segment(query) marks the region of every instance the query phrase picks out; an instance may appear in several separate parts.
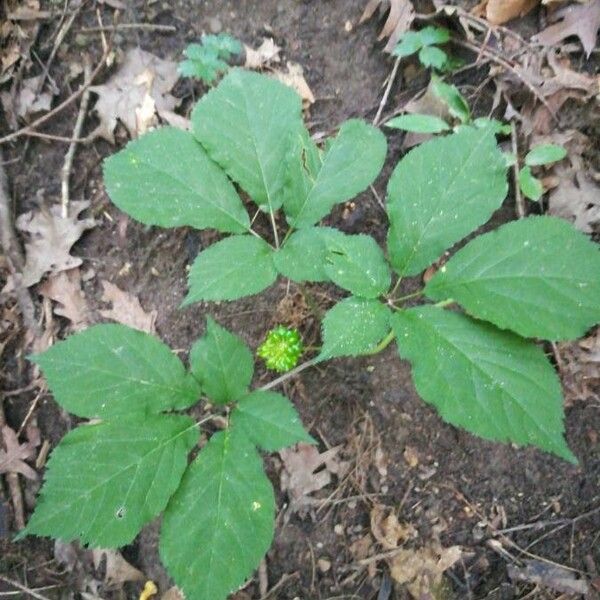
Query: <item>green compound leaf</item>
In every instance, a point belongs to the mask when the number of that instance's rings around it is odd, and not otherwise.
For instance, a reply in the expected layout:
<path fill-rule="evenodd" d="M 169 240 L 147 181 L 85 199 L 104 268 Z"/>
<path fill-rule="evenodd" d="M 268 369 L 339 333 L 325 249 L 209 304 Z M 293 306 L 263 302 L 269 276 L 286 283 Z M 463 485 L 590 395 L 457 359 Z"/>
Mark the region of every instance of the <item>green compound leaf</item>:
<path fill-rule="evenodd" d="M 542 197 L 544 190 L 542 182 L 533 175 L 530 167 L 526 165 L 520 169 L 518 176 L 519 186 L 523 194 L 528 198 L 534 201 L 538 201 Z"/>
<path fill-rule="evenodd" d="M 419 52 L 419 60 L 424 67 L 432 67 L 441 71 L 445 66 L 448 60 L 447 54 L 442 50 L 434 46 L 424 46 Z"/>
<path fill-rule="evenodd" d="M 555 372 L 541 349 L 520 337 L 463 315 L 431 306 L 423 306 L 402 311 L 392 316 L 392 323 L 401 357 L 410 360 L 415 388 L 425 401 L 435 406 L 444 420 L 487 439 L 526 445 L 531 444 L 574 463 L 578 462 L 563 439 L 563 403 L 560 384 Z"/>
<path fill-rule="evenodd" d="M 402 35 L 398 43 L 392 53 L 395 56 L 402 58 L 414 54 L 422 47 L 423 43 L 419 32 L 412 31 L 408 31 Z"/>
<path fill-rule="evenodd" d="M 374 298 L 386 292 L 389 288 L 391 280 L 390 272 L 382 250 L 372 237 L 361 234 L 356 235 L 347 235 L 326 240 L 327 252 L 324 270 L 332 282 L 358 296 L 366 298 Z"/>
<path fill-rule="evenodd" d="M 224 72 L 230 67 L 226 61 L 233 55 L 242 53 L 243 46 L 238 40 L 224 33 L 216 35 L 202 35 L 202 44 L 193 43 L 188 45 L 184 52 L 187 59 L 179 64 L 178 71 L 185 76 L 198 78 L 209 84 L 214 81 L 219 73 Z"/>
<path fill-rule="evenodd" d="M 561 146 L 553 144 L 543 144 L 532 148 L 525 158 L 525 164 L 529 166 L 537 166 L 544 165 L 559 161 L 566 157 L 567 152 L 565 148 Z"/>
<path fill-rule="evenodd" d="M 473 316 L 489 321 L 502 328 L 512 330 L 523 336 L 554 340 L 575 339 L 600 320 L 600 248 L 565 221 L 550 217 L 531 217 L 504 225 L 497 230 L 476 238 L 455 254 L 428 283 L 424 291 L 429 298 L 436 300 L 452 298 L 458 302 Z"/>
<path fill-rule="evenodd" d="M 275 451 L 302 442 L 314 444 L 315 440 L 305 431 L 297 411 L 288 399 L 282 395 L 274 392 L 262 391 L 256 391 L 241 400 L 231 415 L 231 427 L 240 431 L 256 445 L 269 452 Z"/>
<path fill-rule="evenodd" d="M 444 251 L 487 221 L 495 210 L 499 208 L 507 193 L 506 170 L 505 160 L 496 143 L 495 136 L 487 129 L 464 127 L 458 133 L 426 142 L 407 154 L 395 168 L 388 185 L 388 213 L 391 225 L 388 234 L 388 248 L 391 264 L 400 275 L 416 275 L 442 255 Z"/>
<path fill-rule="evenodd" d="M 286 172 L 286 161 L 292 142 L 292 135 L 301 125 L 301 99 L 292 89 L 270 77 L 234 68 L 217 87 L 201 98 L 192 114 L 193 133 L 205 148 L 212 159 L 222 167 L 232 179 L 238 183 L 264 211 L 274 211 L 281 206 Z"/>
<path fill-rule="evenodd" d="M 417 133 L 439 133 L 450 130 L 450 125 L 440 118 L 432 115 L 420 114 L 406 114 L 394 118 L 384 124 L 387 127 L 394 128 Z"/>
<path fill-rule="evenodd" d="M 241 339 L 224 328 L 209 317 L 205 335 L 194 344 L 190 352 L 190 370 L 199 381 L 203 391 L 214 403 L 224 403 L 236 400 L 246 395 L 249 386 L 254 372 L 254 361 L 251 351 Z"/>
<path fill-rule="evenodd" d="M 376 128 L 360 120 L 353 119 L 345 122 L 341 127 L 336 137 L 332 140 L 323 156 L 320 168 L 315 164 L 305 167 L 306 173 L 304 194 L 301 187 L 293 186 L 294 193 L 286 193 L 284 208 L 289 224 L 298 229 L 312 226 L 328 214 L 334 205 L 351 199 L 369 186 L 378 175 L 384 163 L 387 147 L 385 136 Z M 302 161 L 305 154 L 301 154 L 303 146 L 296 144 L 298 160 Z"/>
<path fill-rule="evenodd" d="M 121 418 L 116 422 L 80 426 L 67 434 L 53 452 L 48 463 L 44 484 L 33 515 L 21 536 L 29 534 L 59 538 L 66 541 L 76 539 L 96 547 L 115 548 L 129 544 L 144 525 L 157 516 L 165 507 L 178 486 L 187 465 L 187 456 L 198 440 L 198 432 L 193 420 L 184 416 L 162 415 L 147 415 L 142 418 Z"/>
<path fill-rule="evenodd" d="M 261 459 L 249 439 L 231 430 L 215 433 L 188 469 L 179 488 L 171 500 L 164 514 L 159 547 L 162 560 L 175 582 L 190 600 L 223 600 L 250 576 L 270 546 L 274 529 L 275 500 L 271 484 L 264 472 Z"/>
<path fill-rule="evenodd" d="M 112 201 L 123 211 L 145 224 L 167 227 L 190 226 L 197 228 L 213 228 L 223 232 L 242 233 L 250 228 L 249 217 L 235 189 L 224 173 L 207 155 L 203 148 L 190 133 L 170 127 L 165 127 L 149 133 L 131 142 L 122 150 L 104 161 L 104 180 L 107 191 Z"/>
<path fill-rule="evenodd" d="M 450 33 L 448 29 L 440 27 L 429 26 L 420 30 L 418 34 L 423 45 L 428 46 L 436 44 L 442 44 L 448 42 L 450 39 Z"/>
<path fill-rule="evenodd" d="M 447 105 L 451 115 L 459 119 L 461 122 L 466 123 L 470 121 L 470 110 L 467 102 L 454 85 L 448 84 L 441 80 L 437 75 L 433 74 L 431 80 L 432 91 L 437 96 Z"/>
<path fill-rule="evenodd" d="M 204 300 L 233 300 L 258 293 L 269 286 L 276 280 L 277 273 L 273 264 L 271 247 L 261 239 L 250 235 L 236 235 L 221 240 L 199 254 L 192 265 L 189 274 L 189 292 L 181 306 L 185 306 Z"/>
<path fill-rule="evenodd" d="M 388 307 L 376 300 L 353 297 L 349 297 L 336 304 L 325 314 L 322 324 L 322 331 L 323 345 L 318 358 L 322 360 L 343 356 L 356 356 L 370 353 L 377 345 L 390 331 L 390 319 L 391 313 Z"/>
<path fill-rule="evenodd" d="M 327 241 L 331 242 L 346 236 L 342 231 L 327 227 L 312 227 L 295 231 L 285 243 L 283 247 L 273 255 L 275 267 L 281 274 L 297 282 L 321 282 L 330 280 L 325 268 L 325 262 L 327 255 Z"/>
<path fill-rule="evenodd" d="M 186 371 L 180 360 L 157 338 L 126 326 L 114 324 L 103 324 L 91 327 L 56 344 L 44 352 L 30 358 L 41 367 L 56 401 L 69 412 L 81 417 L 94 418 L 111 418 L 137 415 L 141 417 L 148 414 L 189 407 L 198 401 L 200 393 L 199 385 Z"/>

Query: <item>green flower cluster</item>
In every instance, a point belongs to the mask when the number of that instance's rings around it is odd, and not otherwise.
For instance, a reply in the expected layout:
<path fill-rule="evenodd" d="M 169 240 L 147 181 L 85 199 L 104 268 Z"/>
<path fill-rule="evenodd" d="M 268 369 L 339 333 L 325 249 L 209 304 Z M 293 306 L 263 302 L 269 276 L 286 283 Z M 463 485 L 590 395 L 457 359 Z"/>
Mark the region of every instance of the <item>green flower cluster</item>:
<path fill-rule="evenodd" d="M 280 325 L 269 331 L 264 342 L 260 346 L 257 351 L 258 356 L 264 359 L 268 369 L 283 373 L 292 369 L 297 363 L 303 351 L 303 344 L 298 330 L 294 328 L 288 328 L 282 325 Z"/>

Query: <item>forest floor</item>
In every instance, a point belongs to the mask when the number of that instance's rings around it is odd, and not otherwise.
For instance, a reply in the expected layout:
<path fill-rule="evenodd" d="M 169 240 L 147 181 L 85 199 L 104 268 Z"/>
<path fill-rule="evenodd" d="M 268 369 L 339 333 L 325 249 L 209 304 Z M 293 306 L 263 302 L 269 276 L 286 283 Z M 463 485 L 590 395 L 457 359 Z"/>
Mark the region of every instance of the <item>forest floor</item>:
<path fill-rule="evenodd" d="M 0 488 L 0 598 L 87 599 L 138 598 L 146 578 L 155 581 L 163 598 L 172 585 L 160 562 L 157 549 L 158 522 L 147 526 L 131 545 L 103 557 L 74 545 L 37 538 L 11 541 L 34 507 L 48 453 L 75 423 L 56 403 L 25 356 L 88 325 L 108 320 L 140 320 L 175 349 L 187 349 L 203 332 L 209 314 L 256 349 L 270 327 L 281 321 L 299 327 L 308 346 L 319 343 L 319 320 L 313 315 L 334 303 L 336 291 L 324 285 L 302 289 L 282 281 L 257 296 L 230 303 L 204 304 L 178 309 L 186 291 L 186 269 L 199 250 L 216 240 L 214 233 L 146 227 L 126 217 L 109 200 L 102 182 L 102 162 L 130 138 L 119 103 L 132 111 L 131 90 L 110 84 L 130 49 L 139 48 L 168 64 L 148 68 L 172 75 L 186 45 L 204 33 L 227 32 L 255 49 L 267 38 L 280 47 L 277 61 L 264 64 L 267 70 L 286 70 L 286 60 L 299 64 L 315 100 L 306 109 L 307 124 L 315 137 L 330 135 L 346 118 L 357 117 L 372 121 L 381 107 L 380 122 L 399 112 L 427 88 L 428 74 L 413 60 L 402 61 L 390 84 L 388 101 L 381 103 L 395 62 L 378 39 L 385 16 L 359 22 L 366 0 L 233 0 L 9 1 L 3 2 L 0 139 L 10 199 L 11 223 L 20 245 L 29 240 L 17 226 L 19 214 L 60 210 L 65 159 L 72 136 L 87 141 L 76 144 L 73 164 L 66 177 L 71 209 L 84 200 L 86 225 L 23 294 L 5 293 L 0 302 L 0 371 L 4 444 L 11 431 L 19 434 L 21 458 L 31 470 L 6 469 Z M 447 424 L 415 393 L 408 363 L 399 360 L 394 347 L 372 357 L 335 360 L 290 379 L 284 386 L 322 452 L 335 449 L 324 468 L 326 484 L 307 492 L 303 510 L 294 510 L 280 484 L 284 460 L 276 455 L 265 458 L 279 500 L 276 536 L 259 576 L 232 597 L 238 600 L 266 598 L 291 599 L 557 599 L 600 598 L 600 338 L 592 331 L 583 342 L 548 347 L 562 379 L 565 394 L 567 440 L 580 462 L 576 467 L 538 450 L 486 442 Z M 544 6 L 502 26 L 488 26 L 484 16 L 469 18 L 470 2 L 457 2 L 460 12 L 442 11 L 425 21 L 448 26 L 457 42 L 448 47 L 466 62 L 451 79 L 468 99 L 476 116 L 492 115 L 517 121 L 521 148 L 548 137 L 569 147 L 570 164 L 547 173 L 545 203 L 525 206 L 531 213 L 553 208 L 590 234 L 598 220 L 600 154 L 599 55 L 594 49 L 588 58 L 575 36 L 554 45 L 551 51 L 528 43 L 551 19 Z M 388 160 L 373 189 L 335 210 L 327 223 L 350 233 L 370 233 L 382 243 L 388 223 L 381 204 L 388 176 L 408 146 L 404 134 L 388 130 Z M 182 120 L 206 88 L 187 79 L 167 85 L 161 97 Z M 400 579 L 415 577 L 394 566 L 394 548 L 403 537 L 402 558 L 419 561 L 433 583 L 419 597 Z M 82 112 L 80 93 L 61 110 L 48 113 L 80 90 L 89 63 L 96 86 Z M 490 226 L 517 218 L 514 190 Z M 0 257 L 0 287 L 9 279 L 11 260 L 7 247 Z M 413 2 L 420 16 L 434 13 L 428 2 Z M 457 546 L 459 555 L 447 569 L 443 562 Z M 256 381 L 264 384 L 273 376 L 260 369 Z M 552 120 L 539 97 L 557 110 Z M 61 244 L 55 240 L 44 247 L 51 253 Z M 77 217 L 63 234 L 73 235 Z M 49 113 L 44 123 L 23 129 Z M 406 281 L 407 294 L 417 284 Z M 75 130 L 81 112 L 84 126 Z"/>

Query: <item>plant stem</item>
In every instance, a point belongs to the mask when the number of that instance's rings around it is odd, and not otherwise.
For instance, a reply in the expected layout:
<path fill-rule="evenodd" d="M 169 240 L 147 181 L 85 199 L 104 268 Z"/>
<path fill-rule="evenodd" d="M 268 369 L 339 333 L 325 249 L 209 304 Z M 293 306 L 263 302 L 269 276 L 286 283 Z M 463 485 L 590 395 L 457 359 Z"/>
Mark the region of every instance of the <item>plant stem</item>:
<path fill-rule="evenodd" d="M 387 297 L 391 299 L 397 290 L 402 280 L 402 277 L 399 277 L 391 291 L 387 296 Z"/>
<path fill-rule="evenodd" d="M 275 245 L 276 249 L 280 248 L 279 247 L 279 239 L 275 218 L 274 213 L 272 209 L 269 210 L 270 219 L 274 235 Z"/>
<path fill-rule="evenodd" d="M 392 299 L 394 303 L 395 302 L 403 302 L 409 299 L 421 296 L 423 294 L 423 290 L 419 290 L 419 291 L 403 296 L 399 298 Z"/>
<path fill-rule="evenodd" d="M 455 302 L 452 298 L 449 298 L 434 304 L 434 306 L 439 307 L 444 307 L 451 304 Z"/>
<path fill-rule="evenodd" d="M 366 355 L 372 355 L 377 354 L 385 349 L 393 340 L 395 336 L 394 332 L 390 331 L 386 337 L 374 348 L 370 351 L 363 354 Z"/>
<path fill-rule="evenodd" d="M 272 381 L 259 388 L 259 391 L 265 391 L 273 388 L 284 382 L 289 379 L 295 375 L 312 366 L 317 363 L 317 357 L 303 363 L 292 370 L 286 373 Z"/>

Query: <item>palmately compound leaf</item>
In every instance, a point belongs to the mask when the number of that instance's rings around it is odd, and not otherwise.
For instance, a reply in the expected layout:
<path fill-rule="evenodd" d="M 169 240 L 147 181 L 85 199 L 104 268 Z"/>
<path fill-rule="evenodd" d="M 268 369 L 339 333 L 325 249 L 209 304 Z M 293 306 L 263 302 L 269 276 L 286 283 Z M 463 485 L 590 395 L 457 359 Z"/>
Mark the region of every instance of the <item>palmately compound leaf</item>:
<path fill-rule="evenodd" d="M 426 285 L 425 294 L 433 300 L 452 298 L 463 306 L 472 316 L 489 321 L 502 328 L 512 330 L 523 336 L 555 340 L 576 338 L 584 334 L 587 329 L 600 321 L 600 248 L 565 221 L 557 218 L 542 216 L 524 219 L 504 225 L 497 230 L 477 237 L 454 255 Z"/>
<path fill-rule="evenodd" d="M 276 451 L 300 442 L 315 443 L 315 441 L 306 431 L 295 408 L 287 398 L 278 393 L 266 391 L 255 391 L 241 400 L 231 415 L 231 428 L 240 431 L 255 444 L 267 452 Z"/>
<path fill-rule="evenodd" d="M 200 388 L 194 378 L 186 372 L 182 363 L 172 352 L 170 348 L 153 336 L 119 324 L 102 324 L 91 327 L 52 346 L 44 352 L 30 358 L 41 367 L 56 401 L 69 412 L 81 417 L 94 418 L 109 418 L 138 415 L 142 417 L 146 414 L 189 407 L 199 400 Z"/>
<path fill-rule="evenodd" d="M 297 282 L 319 282 L 328 281 L 329 277 L 325 270 L 326 259 L 328 250 L 327 243 L 346 236 L 343 232 L 329 227 L 313 227 L 293 232 L 282 248 L 273 255 L 275 267 L 281 274 Z"/>
<path fill-rule="evenodd" d="M 443 419 L 486 439 L 535 446 L 575 463 L 576 459 L 564 441 L 563 404 L 560 383 L 554 370 L 541 349 L 517 335 L 497 329 L 491 325 L 473 320 L 470 317 L 431 306 L 424 306 L 401 311 L 391 317 L 401 358 L 410 360 L 415 387 L 423 399 L 437 408 Z"/>
<path fill-rule="evenodd" d="M 208 156 L 203 148 L 190 133 L 170 127 L 164 127 L 146 134 L 130 143 L 121 151 L 107 159 L 104 164 L 104 180 L 107 191 L 112 201 L 123 211 L 145 224 L 167 227 L 190 226 L 197 228 L 213 228 L 223 232 L 242 233 L 250 228 L 249 218 L 240 198 L 226 175 Z"/>
<path fill-rule="evenodd" d="M 400 275 L 416 275 L 442 255 L 444 251 L 487 221 L 495 210 L 499 208 L 507 193 L 506 170 L 505 160 L 496 143 L 495 137 L 489 129 L 463 127 L 458 133 L 426 142 L 410 152 L 396 166 L 388 185 L 388 213 L 391 225 L 388 235 L 388 248 L 391 264 Z"/>
<path fill-rule="evenodd" d="M 272 78 L 239 69 L 233 69 L 217 87 L 201 98 L 192 114 L 193 133 L 210 155 L 250 196 L 265 211 L 273 211 L 282 206 L 286 161 L 292 142 L 292 135 L 301 127 L 301 99 L 295 91 Z"/>
<path fill-rule="evenodd" d="M 194 344 L 190 352 L 190 369 L 194 376 L 200 381 L 203 391 L 213 402 L 224 403 L 236 400 L 246 395 L 254 370 L 254 361 L 251 351 L 241 339 L 221 326 L 209 317 L 205 335 Z"/>
<path fill-rule="evenodd" d="M 196 77 L 207 83 L 214 81 L 219 73 L 225 72 L 229 67 L 227 61 L 234 55 L 242 52 L 243 46 L 238 40 L 224 33 L 215 35 L 203 34 L 201 40 L 201 44 L 195 43 L 189 44 L 183 52 L 187 59 L 179 64 L 178 70 L 183 76 Z"/>
<path fill-rule="evenodd" d="M 189 274 L 189 292 L 181 306 L 201 301 L 232 300 L 258 293 L 272 284 L 277 276 L 272 257 L 272 248 L 261 239 L 250 235 L 240 236 L 236 235 L 224 239 L 212 245 L 198 255 L 191 267 Z"/>
<path fill-rule="evenodd" d="M 48 463 L 45 479 L 35 511 L 22 535 L 32 534 L 59 538 L 66 541 L 77 539 L 83 543 L 98 547 L 115 548 L 129 544 L 144 525 L 160 514 L 175 491 L 187 466 L 187 455 L 198 441 L 198 432 L 193 420 L 185 416 L 163 415 L 147 415 L 143 417 L 119 418 L 119 421 L 80 426 L 68 433 L 53 452 Z"/>
<path fill-rule="evenodd" d="M 232 429 L 215 434 L 187 470 L 179 488 L 165 510 L 160 537 L 160 554 L 164 564 L 178 586 L 190 600 L 223 600 L 250 576 L 270 546 L 273 537 L 275 502 L 272 486 L 264 472 L 261 459 L 251 442 Z"/>
<path fill-rule="evenodd" d="M 322 324 L 322 331 L 323 345 L 318 358 L 323 360 L 335 357 L 348 356 L 356 356 L 369 353 L 374 350 L 377 345 L 391 330 L 390 319 L 391 313 L 388 307 L 377 300 L 353 297 L 349 297 L 336 304 L 325 314 Z"/>
<path fill-rule="evenodd" d="M 389 269 L 382 251 L 374 239 L 367 235 L 360 234 L 356 235 L 347 235 L 326 240 L 327 252 L 324 269 L 331 281 L 354 294 L 366 298 L 375 298 L 384 293 L 389 289 L 391 278 Z"/>
<path fill-rule="evenodd" d="M 426 67 L 431 67 L 442 70 L 448 61 L 448 55 L 441 49 L 434 46 L 424 46 L 419 52 L 418 57 L 422 65 Z"/>
<path fill-rule="evenodd" d="M 322 163 L 318 171 L 308 168 L 308 175 L 312 185 L 307 184 L 305 193 L 286 194 L 284 208 L 289 224 L 298 229 L 312 226 L 328 214 L 335 204 L 349 200 L 364 190 L 377 177 L 384 163 L 387 147 L 385 136 L 376 128 L 360 120 L 353 119 L 345 122 L 341 127 L 336 137 L 331 141 L 322 157 Z M 298 160 L 302 161 L 303 149 L 298 148 Z"/>

